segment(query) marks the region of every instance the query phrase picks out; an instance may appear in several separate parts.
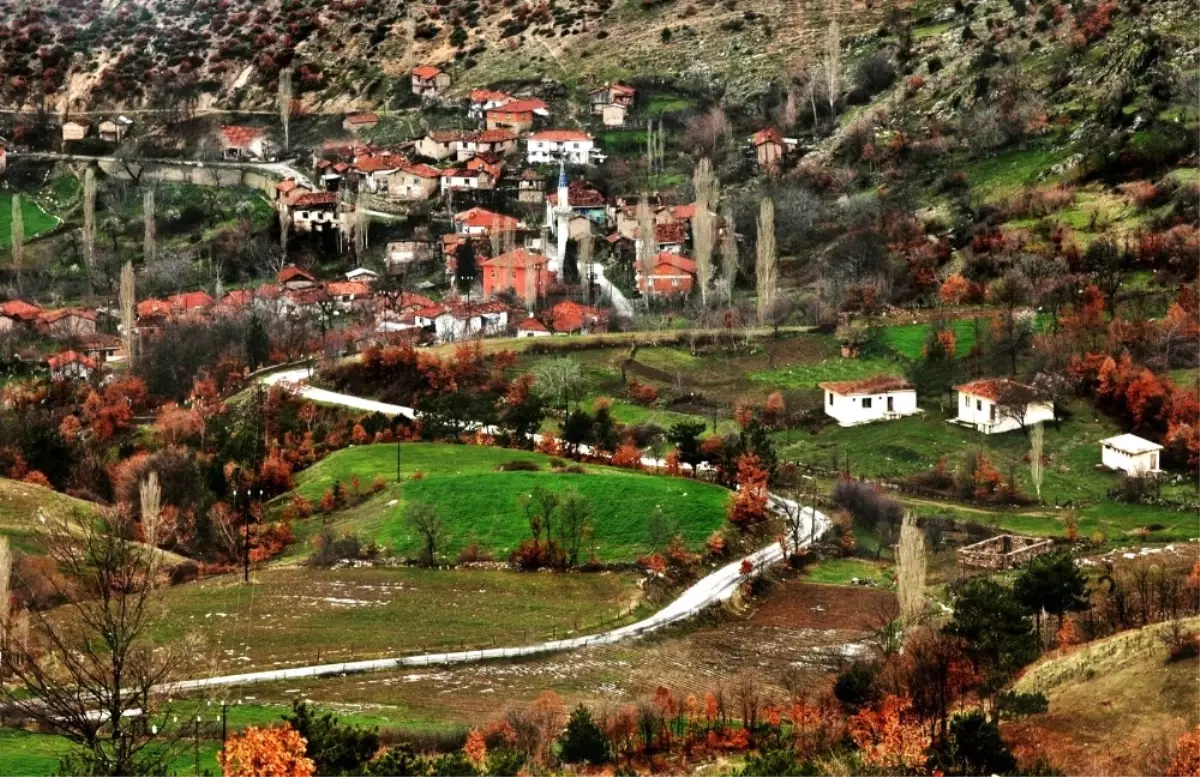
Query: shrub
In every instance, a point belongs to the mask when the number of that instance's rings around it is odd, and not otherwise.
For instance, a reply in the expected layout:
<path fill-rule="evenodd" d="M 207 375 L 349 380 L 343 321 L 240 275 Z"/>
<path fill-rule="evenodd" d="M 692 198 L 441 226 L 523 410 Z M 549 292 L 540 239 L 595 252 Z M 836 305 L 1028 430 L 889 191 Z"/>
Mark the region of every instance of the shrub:
<path fill-rule="evenodd" d="M 998 694 L 995 700 L 995 713 L 1001 719 L 1015 719 L 1048 711 L 1048 700 L 1043 692 L 1023 693 L 1016 691 L 1006 691 Z"/>
<path fill-rule="evenodd" d="M 472 538 L 466 547 L 461 550 L 457 558 L 457 562 L 461 564 L 489 562 L 493 561 L 493 557 L 490 552 L 480 547 L 476 539 Z"/>
<path fill-rule="evenodd" d="M 849 710 L 856 711 L 860 708 L 870 704 L 878 698 L 878 692 L 875 686 L 877 670 L 874 665 L 860 661 L 855 661 L 840 673 L 835 681 L 834 692 L 835 697 Z"/>
<path fill-rule="evenodd" d="M 632 402 L 641 405 L 650 405 L 657 401 L 658 397 L 658 390 L 654 386 L 640 383 L 635 380 L 630 383 L 628 387 L 628 394 Z"/>
<path fill-rule="evenodd" d="M 541 465 L 533 460 L 517 459 L 501 463 L 497 468 L 498 471 L 505 472 L 520 472 L 518 471 L 532 472 L 541 471 Z"/>
<path fill-rule="evenodd" d="M 337 538 L 330 527 L 326 527 L 313 541 L 314 549 L 309 559 L 309 564 L 318 567 L 327 567 L 332 566 L 343 560 L 350 560 L 359 558 L 361 553 L 361 546 L 357 537 L 347 534 Z"/>
<path fill-rule="evenodd" d="M 592 765 L 607 764 L 611 758 L 609 742 L 603 732 L 595 722 L 587 708 L 581 705 L 572 712 L 566 728 L 560 740 L 562 760 L 568 763 L 586 763 Z"/>
<path fill-rule="evenodd" d="M 898 527 L 904 515 L 903 505 L 898 501 L 880 493 L 871 485 L 855 480 L 842 478 L 838 481 L 831 492 L 831 499 L 836 505 L 850 511 L 854 524 L 871 531 L 881 526 Z"/>
<path fill-rule="evenodd" d="M 1118 188 L 1130 203 L 1138 208 L 1150 208 L 1158 201 L 1162 194 L 1162 190 L 1152 182 L 1145 180 L 1139 180 L 1121 184 Z"/>

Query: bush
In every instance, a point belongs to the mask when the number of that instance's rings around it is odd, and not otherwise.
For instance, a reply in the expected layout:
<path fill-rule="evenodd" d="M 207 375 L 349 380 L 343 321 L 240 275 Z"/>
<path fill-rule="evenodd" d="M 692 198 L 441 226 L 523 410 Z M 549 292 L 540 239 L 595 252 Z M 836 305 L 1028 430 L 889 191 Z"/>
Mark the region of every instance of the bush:
<path fill-rule="evenodd" d="M 603 732 L 594 721 L 588 709 L 581 704 L 572 712 L 566 729 L 560 741 L 562 760 L 568 763 L 586 763 L 592 765 L 607 764 L 611 758 L 609 743 Z"/>
<path fill-rule="evenodd" d="M 541 465 L 534 461 L 523 459 L 519 459 L 501 463 L 496 469 L 501 472 L 532 472 L 541 471 Z"/>
<path fill-rule="evenodd" d="M 873 702 L 878 695 L 875 685 L 877 670 L 874 665 L 857 660 L 838 675 L 834 688 L 834 696 L 848 709 L 854 711 Z"/>
<path fill-rule="evenodd" d="M 1014 774 L 1017 768 L 1016 760 L 1002 739 L 997 724 L 989 720 L 985 714 L 979 711 L 969 713 L 957 715 L 951 722 L 949 735 L 945 738 L 937 740 L 930 748 L 928 767 L 948 774 L 965 775 Z"/>
<path fill-rule="evenodd" d="M 343 560 L 352 560 L 360 557 L 362 549 L 358 538 L 352 535 L 335 536 L 331 528 L 327 527 L 313 540 L 314 549 L 309 559 L 309 564 L 318 567 L 330 567 Z"/>
<path fill-rule="evenodd" d="M 736 774 L 746 777 L 757 777 L 763 775 L 774 775 L 778 777 L 808 777 L 822 773 L 812 761 L 801 761 L 794 750 L 785 748 L 765 751 L 754 754 L 746 758 L 744 766 Z"/>
<path fill-rule="evenodd" d="M 838 506 L 850 512 L 855 525 L 870 531 L 885 527 L 892 529 L 899 526 L 904 514 L 903 505 L 898 501 L 882 494 L 870 485 L 853 479 L 839 479 L 831 493 L 831 500 Z"/>

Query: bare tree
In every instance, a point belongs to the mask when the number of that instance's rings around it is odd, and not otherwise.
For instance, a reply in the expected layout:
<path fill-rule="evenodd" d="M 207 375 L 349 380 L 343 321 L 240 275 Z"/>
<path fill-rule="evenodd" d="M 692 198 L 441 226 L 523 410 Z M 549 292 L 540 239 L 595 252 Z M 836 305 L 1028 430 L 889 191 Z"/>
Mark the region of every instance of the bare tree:
<path fill-rule="evenodd" d="M 757 288 L 757 312 L 759 324 L 765 325 L 774 309 L 777 286 L 777 261 L 775 235 L 774 210 L 773 202 L 769 196 L 764 196 L 760 202 L 757 236 L 756 272 Z"/>
<path fill-rule="evenodd" d="M 696 165 L 693 178 L 695 193 L 694 212 L 692 222 L 694 249 L 697 271 L 697 281 L 700 288 L 702 304 L 707 305 L 709 288 L 712 276 L 712 259 L 714 243 L 714 222 L 712 210 L 717 206 L 718 183 L 713 173 L 711 161 L 706 157 L 702 157 Z"/>
<path fill-rule="evenodd" d="M 126 352 L 127 358 L 131 367 L 135 364 L 135 334 L 134 317 L 136 297 L 134 269 L 131 262 L 126 262 L 123 266 L 121 271 L 119 304 L 121 317 L 122 335 Z"/>
<path fill-rule="evenodd" d="M 1034 485 L 1036 494 L 1040 502 L 1044 471 L 1043 462 L 1044 427 L 1043 423 L 1037 422 L 1030 430 L 1031 449 L 1030 454 L 1030 469 L 1031 479 Z"/>
<path fill-rule="evenodd" d="M 143 193 L 144 246 L 143 250 L 145 263 L 149 264 L 154 261 L 156 253 L 156 220 L 155 191 L 153 186 L 147 186 Z"/>
<path fill-rule="evenodd" d="M 592 224 L 589 219 L 585 224 L 584 233 L 579 237 L 578 265 L 584 304 L 591 304 L 591 291 L 592 267 L 594 248 L 593 241 Z"/>
<path fill-rule="evenodd" d="M 720 155 L 730 134 L 729 122 L 726 114 L 719 105 L 714 105 L 712 108 L 690 120 L 685 128 L 685 142 L 692 151 L 720 159 Z"/>
<path fill-rule="evenodd" d="M 900 604 L 901 616 L 906 627 L 912 627 L 918 623 L 924 611 L 924 599 L 926 579 L 926 559 L 924 533 L 917 525 L 915 516 L 911 513 L 906 513 L 902 519 L 897 555 L 897 596 Z"/>
<path fill-rule="evenodd" d="M 159 692 L 185 668 L 184 660 L 195 646 L 157 646 L 149 639 L 159 610 L 154 569 L 157 552 L 123 538 L 133 530 L 132 520 L 112 514 L 99 521 L 85 515 L 68 521 L 52 519 L 41 511 L 36 536 L 61 574 L 42 578 L 38 585 L 49 585 L 66 604 L 52 612 L 31 612 L 35 632 L 26 645 L 13 644 L 3 654 L 3 670 L 14 681 L 0 686 L 0 695 L 11 709 L 82 748 L 63 762 L 65 772 L 110 775 L 164 773 L 183 731 L 171 723 L 170 701 L 165 703 Z"/>
<path fill-rule="evenodd" d="M 639 199 L 635 209 L 635 216 L 638 227 L 638 246 L 637 259 L 642 278 L 642 282 L 645 292 L 649 291 L 650 275 L 653 269 L 653 264 L 657 246 L 654 218 L 649 205 L 648 194 L 643 193 Z"/>
<path fill-rule="evenodd" d="M 592 510 L 590 502 L 575 490 L 570 490 L 563 496 L 559 506 L 559 530 L 561 534 L 561 545 L 567 555 L 567 565 L 574 567 L 579 563 L 579 554 L 584 542 L 591 530 L 591 516 Z"/>
<path fill-rule="evenodd" d="M 278 78 L 278 104 L 284 139 L 283 147 L 286 152 L 290 147 L 290 120 L 293 98 L 292 75 L 291 66 L 281 69 Z"/>
<path fill-rule="evenodd" d="M 281 254 L 285 264 L 287 255 L 289 234 L 291 225 L 291 211 L 286 199 L 282 199 L 278 207 L 278 215 L 280 231 L 280 242 Z"/>
<path fill-rule="evenodd" d="M 825 47 L 825 57 L 823 68 L 825 79 L 825 88 L 831 114 L 836 115 L 836 106 L 841 90 L 841 54 L 840 27 L 838 18 L 840 11 L 838 0 L 828 0 L 827 4 L 830 20 L 826 36 Z"/>
<path fill-rule="evenodd" d="M 421 563 L 431 567 L 435 562 L 437 552 L 446 540 L 446 527 L 435 506 L 427 503 L 414 502 L 406 507 L 404 514 L 404 519 L 409 528 L 419 535 L 423 546 Z"/>
<path fill-rule="evenodd" d="M 722 219 L 724 230 L 720 246 L 721 250 L 721 258 L 722 282 L 724 287 L 727 305 L 731 305 L 739 264 L 739 259 L 735 224 L 731 205 L 726 204 L 722 211 Z"/>
<path fill-rule="evenodd" d="M 90 274 L 93 269 L 95 261 L 95 247 L 96 225 L 95 219 L 96 199 L 96 185 L 94 169 L 90 165 L 84 169 L 83 184 L 83 244 L 85 264 Z"/>
<path fill-rule="evenodd" d="M 10 635 L 9 629 L 10 601 L 10 584 L 12 561 L 8 535 L 0 535 L 0 651 L 4 650 L 8 643 Z"/>
<path fill-rule="evenodd" d="M 24 244 L 25 240 L 22 201 L 21 194 L 14 194 L 11 199 L 12 210 L 11 215 L 11 232 L 12 264 L 15 275 L 20 279 L 24 262 Z"/>

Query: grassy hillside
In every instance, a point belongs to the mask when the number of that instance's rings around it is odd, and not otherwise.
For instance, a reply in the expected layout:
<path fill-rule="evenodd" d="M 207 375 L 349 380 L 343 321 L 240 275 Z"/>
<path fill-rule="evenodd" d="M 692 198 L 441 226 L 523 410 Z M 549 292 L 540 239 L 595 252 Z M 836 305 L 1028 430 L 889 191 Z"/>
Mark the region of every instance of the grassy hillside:
<path fill-rule="evenodd" d="M 24 237 L 28 240 L 54 228 L 59 225 L 59 220 L 43 211 L 39 205 L 28 197 L 23 197 L 21 205 L 23 220 Z M 0 248 L 6 248 L 12 244 L 12 194 L 5 192 L 0 192 Z"/>
<path fill-rule="evenodd" d="M 43 487 L 0 477 L 0 532 L 8 536 L 14 547 L 26 553 L 38 553 L 37 543 L 32 535 L 39 511 L 43 511 L 49 519 L 73 521 L 96 515 L 97 508 L 95 504 L 67 496 Z"/>
<path fill-rule="evenodd" d="M 395 484 L 396 448 L 393 444 L 364 446 L 338 452 L 300 474 L 296 491 L 316 503 L 335 481 L 348 488 L 351 478 L 357 474 L 365 491 L 377 473 L 389 481 L 384 490 L 353 507 L 334 513 L 332 527 L 391 547 L 399 554 L 414 555 L 420 550 L 419 538 L 403 521 L 403 509 L 409 502 L 425 502 L 437 506 L 448 528 L 447 555 L 452 558 L 472 541 L 502 559 L 529 536 L 529 525 L 518 500 L 538 485 L 560 493 L 573 488 L 591 502 L 594 546 L 599 559 L 606 561 L 627 561 L 650 550 L 648 516 L 657 507 L 692 547 L 698 547 L 723 521 L 729 491 L 707 483 L 590 465 L 580 475 L 551 469 L 550 457 L 534 453 L 483 447 L 415 443 L 402 445 L 404 483 Z M 501 472 L 496 469 L 503 463 L 518 460 L 535 462 L 541 469 L 535 472 Z M 323 518 L 315 517 L 296 524 L 296 535 L 304 540 L 320 530 Z M 305 545 L 298 545 L 297 552 L 305 552 Z"/>
<path fill-rule="evenodd" d="M 1158 634 L 1165 626 L 1155 626 L 1127 632 L 1051 657 L 1028 669 L 1015 685 L 1017 691 L 1046 693 L 1049 701 L 1049 712 L 1004 725 L 1005 738 L 1021 743 L 1037 741 L 1057 765 L 1069 774 L 1155 774 L 1165 765 L 1156 761 L 1180 733 L 1200 721 L 1200 689 L 1196 688 L 1196 658 L 1168 662 L 1166 648 Z M 1192 618 L 1185 621 L 1185 629 L 1195 631 L 1200 625 L 1200 619 Z"/>
<path fill-rule="evenodd" d="M 611 574 L 542 575 L 490 570 L 451 571 L 411 568 L 313 569 L 292 567 L 256 571 L 251 587 L 243 584 L 239 575 L 228 575 L 164 589 L 163 617 L 154 630 L 155 640 L 175 643 L 190 634 L 202 634 L 203 665 L 192 669 L 193 674 L 219 674 L 292 665 L 412 653 L 522 644 L 576 630 L 587 631 L 614 625 L 633 610 L 640 596 L 635 575 Z"/>

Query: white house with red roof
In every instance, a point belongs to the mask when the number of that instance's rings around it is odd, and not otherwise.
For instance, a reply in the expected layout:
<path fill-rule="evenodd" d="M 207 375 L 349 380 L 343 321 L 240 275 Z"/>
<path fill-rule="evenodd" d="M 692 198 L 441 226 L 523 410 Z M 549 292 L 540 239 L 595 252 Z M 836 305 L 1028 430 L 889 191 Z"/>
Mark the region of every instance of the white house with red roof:
<path fill-rule="evenodd" d="M 959 395 L 958 412 L 955 422 L 965 426 L 970 426 L 985 434 L 1003 433 L 1054 419 L 1053 402 L 1039 397 L 1033 387 L 1005 378 L 977 380 L 955 387 Z"/>
<path fill-rule="evenodd" d="M 294 193 L 288 200 L 293 228 L 305 232 L 322 232 L 340 227 L 338 215 L 338 194 L 334 192 L 304 192 L 299 194 Z"/>
<path fill-rule="evenodd" d="M 411 78 L 412 92 L 419 96 L 437 96 L 447 89 L 452 84 L 450 75 L 437 66 L 429 65 L 421 65 L 412 69 Z"/>
<path fill-rule="evenodd" d="M 73 350 L 68 350 L 52 355 L 46 359 L 53 380 L 88 380 L 95 372 L 98 366 L 96 361 L 90 357 Z"/>
<path fill-rule="evenodd" d="M 527 140 L 527 160 L 529 164 L 550 164 L 564 161 L 570 164 L 583 165 L 595 164 L 603 161 L 605 157 L 595 146 L 595 139 L 585 131 L 566 129 L 538 131 L 530 135 Z"/>
<path fill-rule="evenodd" d="M 505 92 L 482 89 L 472 89 L 469 95 L 468 117 L 475 119 L 482 119 L 487 111 L 502 106 L 515 100 L 513 96 Z"/>
<path fill-rule="evenodd" d="M 550 337 L 552 333 L 544 324 L 534 317 L 531 311 L 528 317 L 517 326 L 516 337 L 523 338 Z"/>
<path fill-rule="evenodd" d="M 231 160 L 261 160 L 267 158 L 270 152 L 271 145 L 265 130 L 261 128 L 236 125 L 224 125 L 219 128 L 217 135 L 223 158 Z"/>
<path fill-rule="evenodd" d="M 291 291 L 310 288 L 316 285 L 314 277 L 293 264 L 288 264 L 281 269 L 277 276 L 277 281 L 282 290 L 287 291 Z"/>
<path fill-rule="evenodd" d="M 471 236 L 489 236 L 493 229 L 503 232 L 514 231 L 526 228 L 524 223 L 516 218 L 477 207 L 454 214 L 453 219 L 456 233 Z"/>
<path fill-rule="evenodd" d="M 917 405 L 917 396 L 915 387 L 903 378 L 889 375 L 875 375 L 861 380 L 829 382 L 818 384 L 824 391 L 824 413 L 837 420 L 840 426 L 851 426 L 883 420 L 889 420 L 921 412 Z"/>
<path fill-rule="evenodd" d="M 19 328 L 29 328 L 35 325 L 43 311 L 40 307 L 18 299 L 0 303 L 0 333 L 9 332 Z"/>

